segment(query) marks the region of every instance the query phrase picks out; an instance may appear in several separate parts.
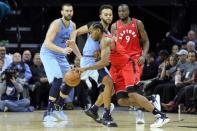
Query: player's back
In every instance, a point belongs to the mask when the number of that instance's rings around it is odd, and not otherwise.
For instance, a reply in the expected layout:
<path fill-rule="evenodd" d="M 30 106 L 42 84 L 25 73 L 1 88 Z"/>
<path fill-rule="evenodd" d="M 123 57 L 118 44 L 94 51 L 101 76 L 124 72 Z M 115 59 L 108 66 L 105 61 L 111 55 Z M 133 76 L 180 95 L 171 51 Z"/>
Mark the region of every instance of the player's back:
<path fill-rule="evenodd" d="M 85 45 L 83 49 L 83 56 L 86 56 L 84 57 L 89 56 L 89 57 L 92 56 L 93 58 L 95 51 L 101 50 L 100 49 L 99 41 L 97 41 L 93 40 L 93 39 L 89 33 L 88 36 L 88 37 L 86 41 Z"/>
<path fill-rule="evenodd" d="M 59 31 L 56 35 L 53 41 L 53 43 L 57 46 L 62 48 L 66 48 L 66 41 L 70 39 L 71 32 L 73 31 L 73 27 L 74 23 L 70 20 L 70 23 L 68 27 L 64 26 L 66 25 L 64 24 L 62 19 L 61 18 L 56 20 L 57 21 L 58 21 L 60 25 Z M 65 56 L 64 54 L 55 52 L 46 48 L 46 46 L 45 48 L 43 43 L 41 50 L 41 51 L 45 52 L 49 52 L 56 55 L 61 56 Z"/>
<path fill-rule="evenodd" d="M 117 39 L 117 43 L 120 43 L 126 50 L 128 54 L 132 56 L 133 55 L 140 54 L 142 53 L 142 49 L 140 45 L 139 39 L 140 37 L 138 33 L 137 24 L 137 20 L 133 18 L 130 22 L 126 25 L 119 20 L 116 23 L 117 28 L 116 33 Z"/>

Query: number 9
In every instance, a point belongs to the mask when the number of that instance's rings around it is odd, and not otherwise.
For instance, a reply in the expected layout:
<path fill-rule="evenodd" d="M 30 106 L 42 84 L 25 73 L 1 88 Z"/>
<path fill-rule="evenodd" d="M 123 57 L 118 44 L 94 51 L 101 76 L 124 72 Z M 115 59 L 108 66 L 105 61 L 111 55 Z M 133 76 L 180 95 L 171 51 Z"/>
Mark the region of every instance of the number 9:
<path fill-rule="evenodd" d="M 127 36 L 125 37 L 127 44 L 130 40 L 130 36 Z"/>

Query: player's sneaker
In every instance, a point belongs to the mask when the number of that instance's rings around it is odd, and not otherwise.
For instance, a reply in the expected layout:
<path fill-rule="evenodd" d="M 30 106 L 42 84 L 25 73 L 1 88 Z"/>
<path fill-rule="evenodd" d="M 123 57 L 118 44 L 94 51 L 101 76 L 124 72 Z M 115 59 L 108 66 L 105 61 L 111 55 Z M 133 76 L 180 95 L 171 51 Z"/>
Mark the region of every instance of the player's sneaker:
<path fill-rule="evenodd" d="M 57 118 L 61 121 L 67 121 L 68 120 L 67 116 L 64 112 L 63 110 L 63 106 L 57 105 L 59 104 L 55 104 L 54 107 L 54 111 L 53 111 Z"/>
<path fill-rule="evenodd" d="M 156 114 L 158 115 L 155 115 L 156 119 L 154 123 L 149 126 L 152 128 L 157 128 L 161 127 L 166 124 L 171 120 L 167 117 L 166 117 L 165 113 L 162 117 L 160 114 Z"/>
<path fill-rule="evenodd" d="M 57 115 L 57 118 L 61 121 L 67 121 L 68 119 L 67 115 L 65 114 L 63 110 L 55 111 L 57 110 L 53 111 L 55 115 L 56 117 Z"/>
<path fill-rule="evenodd" d="M 161 106 L 160 99 L 160 95 L 156 94 L 157 95 L 152 95 L 152 102 L 153 106 L 159 110 L 160 112 L 161 110 Z"/>
<path fill-rule="evenodd" d="M 103 126 L 104 125 L 110 127 L 117 127 L 118 126 L 116 122 L 115 122 L 111 116 L 111 114 L 110 114 L 107 116 L 104 115 L 102 119 Z"/>
<path fill-rule="evenodd" d="M 98 114 L 98 112 L 96 112 L 92 111 L 92 108 L 90 108 L 84 111 L 86 115 L 90 117 L 96 121 L 97 123 L 101 123 L 101 120 Z"/>
<path fill-rule="evenodd" d="M 45 122 L 53 122 L 58 121 L 53 112 L 46 111 L 45 113 L 44 111 L 43 120 Z"/>
<path fill-rule="evenodd" d="M 137 110 L 136 113 L 136 124 L 144 124 L 145 123 L 144 118 L 144 112 L 141 110 Z"/>

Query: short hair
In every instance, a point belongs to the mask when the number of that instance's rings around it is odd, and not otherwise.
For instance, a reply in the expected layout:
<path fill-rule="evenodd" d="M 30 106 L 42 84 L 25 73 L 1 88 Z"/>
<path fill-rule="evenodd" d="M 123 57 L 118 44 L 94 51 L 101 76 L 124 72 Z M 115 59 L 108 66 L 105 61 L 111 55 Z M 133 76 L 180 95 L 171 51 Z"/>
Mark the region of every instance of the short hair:
<path fill-rule="evenodd" d="M 70 3 L 64 3 L 62 6 L 62 10 L 64 6 L 72 6 L 72 7 L 74 6 Z"/>
<path fill-rule="evenodd" d="M 102 24 L 99 22 L 95 22 L 91 25 L 92 29 L 100 29 L 102 33 L 103 31 L 104 33 L 104 28 Z"/>
<path fill-rule="evenodd" d="M 104 4 L 100 6 L 99 10 L 99 14 L 101 14 L 102 10 L 107 9 L 111 9 L 113 12 L 113 6 L 109 4 Z"/>
<path fill-rule="evenodd" d="M 121 4 L 117 7 L 124 6 L 128 7 L 129 10 L 129 5 L 127 4 Z"/>

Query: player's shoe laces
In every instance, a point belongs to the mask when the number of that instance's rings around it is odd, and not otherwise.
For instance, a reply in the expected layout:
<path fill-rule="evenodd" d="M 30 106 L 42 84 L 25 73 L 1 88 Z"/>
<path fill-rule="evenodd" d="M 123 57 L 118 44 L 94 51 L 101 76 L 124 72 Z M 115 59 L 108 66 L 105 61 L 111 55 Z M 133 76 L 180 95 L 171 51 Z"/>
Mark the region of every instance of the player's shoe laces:
<path fill-rule="evenodd" d="M 136 124 L 144 124 L 145 123 L 144 118 L 144 114 L 142 110 L 137 110 L 136 113 Z"/>
<path fill-rule="evenodd" d="M 166 116 L 165 114 L 158 114 L 154 116 L 156 117 L 156 119 L 154 123 L 149 126 L 152 128 L 157 128 L 161 127 L 166 124 L 171 120 L 167 117 Z"/>
<path fill-rule="evenodd" d="M 56 110 L 53 111 L 55 115 L 56 115 L 59 120 L 63 121 L 67 121 L 68 119 L 67 115 L 64 113 L 63 109 L 64 108 L 59 106 L 59 105 L 54 105 Z"/>
<path fill-rule="evenodd" d="M 46 111 L 45 113 L 44 111 L 43 120 L 45 122 L 53 122 L 58 121 L 53 112 Z"/>
<path fill-rule="evenodd" d="M 98 112 L 91 111 L 93 110 L 90 108 L 84 111 L 86 115 L 90 117 L 96 121 L 97 123 L 101 123 L 101 120 L 98 114 Z"/>
<path fill-rule="evenodd" d="M 159 110 L 160 112 L 161 110 L 160 97 L 157 93 L 156 95 L 152 95 L 152 102 L 153 106 Z"/>
<path fill-rule="evenodd" d="M 110 113 L 109 115 L 105 116 L 106 115 L 103 116 L 102 121 L 103 125 L 110 127 L 117 127 L 118 125 L 117 124 L 113 119 Z"/>

